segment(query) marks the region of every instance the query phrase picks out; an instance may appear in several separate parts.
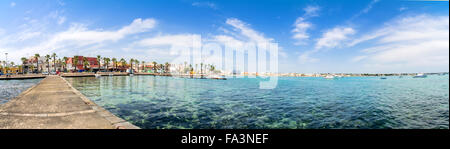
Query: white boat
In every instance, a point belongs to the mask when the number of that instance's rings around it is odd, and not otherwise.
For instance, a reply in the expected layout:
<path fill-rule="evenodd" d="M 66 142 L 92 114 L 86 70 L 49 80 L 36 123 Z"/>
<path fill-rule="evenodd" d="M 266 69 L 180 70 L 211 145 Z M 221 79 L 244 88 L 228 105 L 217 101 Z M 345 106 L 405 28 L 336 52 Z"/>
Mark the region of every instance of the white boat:
<path fill-rule="evenodd" d="M 331 75 L 328 75 L 323 78 L 327 79 L 334 79 L 335 77 Z"/>
<path fill-rule="evenodd" d="M 113 76 L 112 72 L 111 74 L 110 72 L 109 76 Z"/>
<path fill-rule="evenodd" d="M 101 77 L 101 74 L 95 74 L 96 79 L 97 78 Z"/>
<path fill-rule="evenodd" d="M 133 74 L 129 74 L 130 77 L 133 77 L 135 75 Z"/>
<path fill-rule="evenodd" d="M 419 73 L 412 78 L 426 78 L 427 76 L 427 75 L 423 73 Z"/>

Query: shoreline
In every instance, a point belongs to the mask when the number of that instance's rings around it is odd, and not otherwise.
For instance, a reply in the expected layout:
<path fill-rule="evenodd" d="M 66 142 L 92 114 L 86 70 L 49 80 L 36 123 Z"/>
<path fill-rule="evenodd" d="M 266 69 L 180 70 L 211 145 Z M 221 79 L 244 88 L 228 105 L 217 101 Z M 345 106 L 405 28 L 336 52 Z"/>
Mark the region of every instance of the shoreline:
<path fill-rule="evenodd" d="M 118 117 L 96 104 L 77 90 L 66 80 L 62 77 L 58 76 L 49 76 L 21 93 L 4 104 L 0 105 L 0 129 L 7 129 L 11 128 L 18 129 L 100 129 L 140 129 L 140 128 Z"/>

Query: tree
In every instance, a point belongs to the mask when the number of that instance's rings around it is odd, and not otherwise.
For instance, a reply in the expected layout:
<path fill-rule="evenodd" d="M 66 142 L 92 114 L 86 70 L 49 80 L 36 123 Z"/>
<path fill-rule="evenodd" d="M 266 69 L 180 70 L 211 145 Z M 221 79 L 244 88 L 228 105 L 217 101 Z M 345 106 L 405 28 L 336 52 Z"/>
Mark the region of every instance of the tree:
<path fill-rule="evenodd" d="M 214 65 L 210 65 L 210 71 L 213 72 L 215 71 L 215 66 Z"/>
<path fill-rule="evenodd" d="M 132 59 L 134 58 L 130 59 L 130 73 L 133 73 L 133 65 L 134 59 Z"/>
<path fill-rule="evenodd" d="M 26 63 L 27 63 L 28 59 L 24 57 L 21 58 L 22 64 L 24 67 Z M 28 69 L 28 67 L 26 68 Z M 27 71 L 28 71 L 29 70 L 27 70 Z"/>
<path fill-rule="evenodd" d="M 54 72 L 56 72 L 56 55 L 57 57 L 56 53 L 54 53 L 52 54 L 54 66 Z"/>
<path fill-rule="evenodd" d="M 142 69 L 145 73 L 145 61 L 142 61 Z"/>
<path fill-rule="evenodd" d="M 170 68 L 170 64 L 167 62 L 163 65 L 165 65 L 164 68 L 165 66 L 165 71 L 166 73 L 169 72 Z"/>
<path fill-rule="evenodd" d="M 63 68 L 64 72 L 66 72 L 67 64 L 68 57 L 67 59 L 67 57 L 63 57 L 64 62 L 63 63 Z"/>
<path fill-rule="evenodd" d="M 37 73 L 39 73 L 39 61 L 40 55 L 39 54 L 35 54 L 34 58 L 36 59 L 36 63 Z"/>
<path fill-rule="evenodd" d="M 201 72 L 199 73 L 203 74 L 203 65 L 205 64 L 201 63 L 200 62 Z"/>
<path fill-rule="evenodd" d="M 48 73 L 50 72 L 49 62 L 50 58 L 50 55 L 47 54 L 45 57 L 47 65 Z"/>
<path fill-rule="evenodd" d="M 83 65 L 85 72 L 87 69 L 87 68 L 90 64 L 86 57 L 83 57 Z"/>
<path fill-rule="evenodd" d="M 116 58 L 112 58 L 114 68 L 116 71 L 116 69 L 117 65 L 116 67 L 117 61 L 117 59 Z"/>
<path fill-rule="evenodd" d="M 163 64 L 159 64 L 159 69 L 161 74 L 162 73 L 164 69 L 164 65 Z"/>
<path fill-rule="evenodd" d="M 75 73 L 77 71 L 77 67 L 79 62 L 78 63 L 79 59 L 79 56 L 74 56 L 73 60 L 72 58 L 72 63 L 74 66 Z"/>
<path fill-rule="evenodd" d="M 157 62 L 153 61 L 152 63 L 153 65 L 153 69 L 152 67 L 153 71 L 156 71 Z"/>
<path fill-rule="evenodd" d="M 101 67 L 101 56 L 99 55 L 97 55 L 97 61 L 99 68 L 98 68 L 100 71 Z"/>
<path fill-rule="evenodd" d="M 107 72 L 108 70 L 109 65 L 108 67 L 110 60 L 109 58 L 108 58 L 104 58 L 104 60 L 106 67 Z"/>

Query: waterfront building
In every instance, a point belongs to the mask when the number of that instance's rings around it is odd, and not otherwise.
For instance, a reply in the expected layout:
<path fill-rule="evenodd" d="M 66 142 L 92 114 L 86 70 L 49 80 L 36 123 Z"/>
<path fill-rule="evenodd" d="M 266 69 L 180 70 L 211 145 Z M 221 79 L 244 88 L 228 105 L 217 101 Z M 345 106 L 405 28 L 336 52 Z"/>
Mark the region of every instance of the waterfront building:
<path fill-rule="evenodd" d="M 77 64 L 74 64 L 74 61 L 75 57 L 71 57 L 67 59 L 66 63 L 67 65 L 67 69 L 71 71 L 86 71 L 90 70 L 97 71 L 100 69 L 100 64 L 99 66 L 98 61 L 96 57 L 88 57 L 78 56 L 78 59 Z M 86 66 L 87 70 L 85 70 L 85 65 L 82 63 L 85 57 L 89 64 Z"/>

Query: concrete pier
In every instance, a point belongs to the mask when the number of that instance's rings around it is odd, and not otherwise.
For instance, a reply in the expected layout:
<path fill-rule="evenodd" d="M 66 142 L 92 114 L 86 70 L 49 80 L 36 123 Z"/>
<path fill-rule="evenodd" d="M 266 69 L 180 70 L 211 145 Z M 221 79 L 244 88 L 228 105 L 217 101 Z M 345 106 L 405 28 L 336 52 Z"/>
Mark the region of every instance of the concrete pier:
<path fill-rule="evenodd" d="M 45 78 L 47 76 L 43 75 L 37 74 L 34 74 L 30 75 L 12 75 L 8 77 L 5 76 L 7 75 L 4 75 L 0 76 L 0 80 L 18 80 L 33 79 Z"/>
<path fill-rule="evenodd" d="M 120 118 L 113 115 L 113 114 L 97 105 L 71 86 L 64 78 L 57 76 L 48 76 L 38 84 L 21 93 L 19 96 L 0 106 L 0 129 L 139 129 L 139 128 Z"/>

